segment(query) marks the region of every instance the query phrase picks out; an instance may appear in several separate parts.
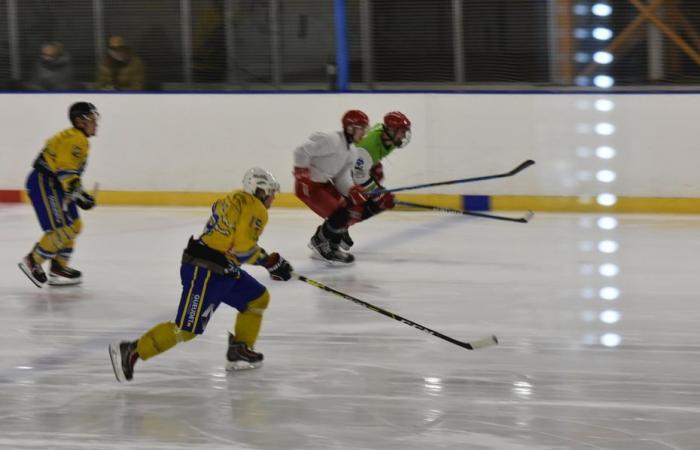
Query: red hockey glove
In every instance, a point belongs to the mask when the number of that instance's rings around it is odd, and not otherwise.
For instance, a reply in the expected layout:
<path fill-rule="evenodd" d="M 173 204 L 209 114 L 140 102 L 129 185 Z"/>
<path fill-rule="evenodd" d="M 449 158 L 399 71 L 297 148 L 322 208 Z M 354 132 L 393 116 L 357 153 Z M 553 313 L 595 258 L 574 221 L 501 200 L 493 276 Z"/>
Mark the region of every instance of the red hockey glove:
<path fill-rule="evenodd" d="M 296 184 L 295 189 L 298 195 L 309 197 L 311 196 L 312 188 L 312 183 L 311 178 L 310 169 L 305 167 L 294 167 L 293 174 L 296 180 Z"/>
<path fill-rule="evenodd" d="M 301 183 L 307 183 L 312 180 L 311 179 L 310 169 L 305 167 L 294 167 L 293 176 L 294 174 L 295 179 Z"/>
<path fill-rule="evenodd" d="M 350 188 L 348 195 L 352 203 L 357 206 L 362 205 L 368 200 L 367 196 L 363 190 L 362 186 L 358 185 L 355 185 Z"/>
<path fill-rule="evenodd" d="M 381 210 L 392 209 L 395 205 L 395 197 L 392 193 L 386 192 L 381 194 L 374 198 L 375 203 L 378 205 Z"/>
<path fill-rule="evenodd" d="M 293 269 L 290 263 L 275 252 L 275 253 L 270 254 L 263 264 L 268 271 L 272 279 L 278 281 L 288 281 L 292 275 Z"/>
<path fill-rule="evenodd" d="M 376 183 L 380 183 L 383 181 L 384 177 L 383 166 L 381 162 L 377 162 L 377 163 L 373 165 L 370 169 L 370 175 L 374 180 Z"/>

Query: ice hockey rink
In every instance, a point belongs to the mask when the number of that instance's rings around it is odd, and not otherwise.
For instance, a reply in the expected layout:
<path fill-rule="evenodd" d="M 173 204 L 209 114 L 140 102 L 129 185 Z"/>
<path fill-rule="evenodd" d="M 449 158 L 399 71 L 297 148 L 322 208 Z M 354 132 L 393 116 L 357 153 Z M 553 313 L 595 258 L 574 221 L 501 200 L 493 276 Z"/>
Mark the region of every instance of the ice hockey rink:
<path fill-rule="evenodd" d="M 357 262 L 353 267 L 331 268 L 311 259 L 306 244 L 319 220 L 306 210 L 273 208 L 261 244 L 270 251 L 279 251 L 303 275 L 462 341 L 497 334 L 501 345 L 471 352 L 302 282 L 273 282 L 262 268 L 252 267 L 248 271 L 269 287 L 272 298 L 256 348 L 266 356 L 262 369 L 233 373 L 224 372 L 226 337 L 236 312 L 223 304 L 216 312 L 204 336 L 136 366 L 135 379 L 129 384 L 116 383 L 106 348 L 111 341 L 137 338 L 156 323 L 174 318 L 180 294 L 179 260 L 189 235 L 199 233 L 208 217 L 208 208 L 99 207 L 83 214 L 84 226 L 72 265 L 84 272 L 83 286 L 36 289 L 15 265 L 41 235 L 31 205 L 0 205 L 0 318 L 0 448 L 15 449 L 423 449 L 533 450 L 538 449 L 696 449 L 700 447 L 700 340 L 697 311 L 700 216 L 537 214 L 528 225 L 428 212 L 390 212 L 352 228 Z"/>

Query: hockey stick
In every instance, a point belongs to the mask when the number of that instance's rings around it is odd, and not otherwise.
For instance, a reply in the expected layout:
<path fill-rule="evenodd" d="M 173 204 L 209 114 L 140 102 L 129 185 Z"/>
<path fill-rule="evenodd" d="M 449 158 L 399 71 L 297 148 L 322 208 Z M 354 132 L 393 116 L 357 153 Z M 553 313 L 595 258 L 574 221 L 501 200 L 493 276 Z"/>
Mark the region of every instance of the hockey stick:
<path fill-rule="evenodd" d="M 514 222 L 521 223 L 527 223 L 534 217 L 534 213 L 532 211 L 528 211 L 523 217 L 518 218 L 514 218 L 496 215 L 459 210 L 435 206 L 418 204 L 409 202 L 397 201 L 395 204 L 409 207 L 425 209 L 454 214 L 472 216 L 491 219 Z"/>
<path fill-rule="evenodd" d="M 410 326 L 444 340 L 469 350 L 474 350 L 498 344 L 498 338 L 494 335 L 489 336 L 470 342 L 466 342 L 460 341 L 440 333 L 388 311 L 373 305 L 357 298 L 341 292 L 327 286 L 319 282 L 298 274 L 293 274 L 297 279 L 318 288 L 335 294 L 341 297 L 363 306 L 371 310 L 379 313 Z"/>
<path fill-rule="evenodd" d="M 389 189 L 379 189 L 372 192 L 368 195 L 377 195 L 383 193 L 388 193 L 419 189 L 429 187 L 446 185 L 473 182 L 487 180 L 512 176 L 535 164 L 535 160 L 526 160 L 514 169 L 508 172 L 500 174 L 484 176 L 439 182 L 430 183 Z"/>

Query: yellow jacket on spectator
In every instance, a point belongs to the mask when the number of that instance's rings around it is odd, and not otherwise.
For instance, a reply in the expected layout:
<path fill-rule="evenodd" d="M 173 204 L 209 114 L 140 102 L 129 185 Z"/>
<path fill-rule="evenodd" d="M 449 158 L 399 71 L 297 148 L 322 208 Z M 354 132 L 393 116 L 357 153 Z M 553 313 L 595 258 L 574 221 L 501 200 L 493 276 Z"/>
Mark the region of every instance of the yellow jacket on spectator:
<path fill-rule="evenodd" d="M 113 90 L 143 90 L 145 83 L 144 65 L 141 58 L 134 53 L 132 49 L 126 46 L 124 40 L 118 36 L 112 36 L 109 41 L 108 55 L 99 68 L 97 84 L 97 89 Z"/>

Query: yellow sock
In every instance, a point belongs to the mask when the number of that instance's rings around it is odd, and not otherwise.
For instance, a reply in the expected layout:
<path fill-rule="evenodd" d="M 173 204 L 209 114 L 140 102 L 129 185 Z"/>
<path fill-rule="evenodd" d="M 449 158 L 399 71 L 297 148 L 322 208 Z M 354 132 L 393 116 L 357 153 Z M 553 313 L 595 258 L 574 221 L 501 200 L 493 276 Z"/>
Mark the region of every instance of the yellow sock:
<path fill-rule="evenodd" d="M 56 255 L 56 254 L 62 245 L 62 241 L 58 236 L 55 230 L 45 233 L 37 244 L 32 252 L 32 257 L 34 261 L 40 264 Z"/>
<path fill-rule="evenodd" d="M 71 240 L 64 243 L 63 247 L 59 250 L 53 260 L 61 266 L 64 267 L 68 267 L 69 260 L 72 253 L 75 241 Z"/>
<path fill-rule="evenodd" d="M 61 227 L 45 233 L 35 247 L 32 253 L 33 260 L 41 265 L 45 260 L 54 258 L 59 251 L 65 248 L 72 248 L 74 243 L 75 238 L 80 232 L 82 228 L 82 223 L 79 218 L 72 225 Z M 63 257 L 64 261 L 59 261 L 62 265 L 66 265 L 68 257 Z"/>
<path fill-rule="evenodd" d="M 256 341 L 261 327 L 262 315 L 269 303 L 270 297 L 268 291 L 266 290 L 261 296 L 249 303 L 245 311 L 238 314 L 236 319 L 235 328 L 235 335 L 236 341 L 245 343 L 248 347 L 252 348 Z"/>
<path fill-rule="evenodd" d="M 163 322 L 153 327 L 140 338 L 137 343 L 137 351 L 141 359 L 145 360 L 153 357 L 168 350 L 180 342 L 184 342 L 190 340 L 195 337 L 194 333 L 183 331 L 178 328 L 173 322 Z"/>

